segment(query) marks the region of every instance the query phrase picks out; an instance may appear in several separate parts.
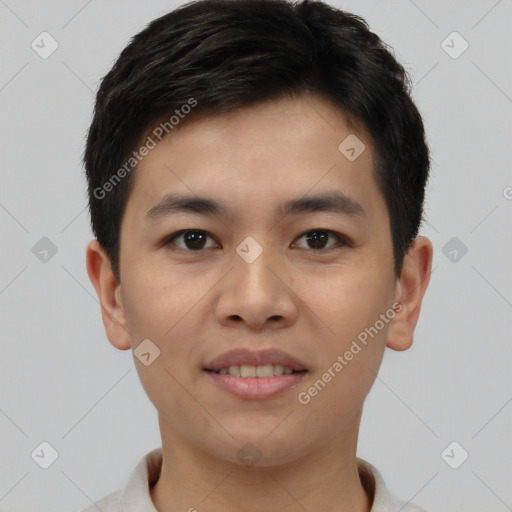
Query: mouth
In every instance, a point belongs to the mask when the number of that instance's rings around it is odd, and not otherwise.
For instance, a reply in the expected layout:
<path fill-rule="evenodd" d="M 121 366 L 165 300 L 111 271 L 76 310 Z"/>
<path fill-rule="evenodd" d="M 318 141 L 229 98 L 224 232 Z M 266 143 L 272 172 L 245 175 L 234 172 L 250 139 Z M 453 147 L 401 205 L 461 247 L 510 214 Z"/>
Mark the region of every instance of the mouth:
<path fill-rule="evenodd" d="M 203 368 L 203 372 L 216 387 L 239 398 L 248 399 L 260 399 L 271 398 L 297 386 L 309 371 L 301 361 L 290 355 L 278 350 L 267 350 L 255 352 L 244 350 L 233 350 L 214 359 Z"/>

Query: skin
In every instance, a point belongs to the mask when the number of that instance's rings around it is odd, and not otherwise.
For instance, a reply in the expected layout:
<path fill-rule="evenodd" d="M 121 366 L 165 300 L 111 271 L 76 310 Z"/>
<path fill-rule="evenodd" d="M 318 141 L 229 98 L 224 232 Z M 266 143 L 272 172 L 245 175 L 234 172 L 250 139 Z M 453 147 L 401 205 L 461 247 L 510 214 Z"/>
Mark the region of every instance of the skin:
<path fill-rule="evenodd" d="M 121 281 L 117 283 L 105 253 L 95 239 L 87 246 L 87 270 L 101 302 L 103 323 L 110 343 L 120 350 L 134 349 L 148 337 L 162 352 L 149 367 L 134 359 L 144 389 L 158 411 L 164 461 L 159 481 L 151 490 L 151 498 L 159 512 L 184 511 L 193 507 L 206 512 L 335 510 L 339 512 L 369 512 L 373 497 L 366 493 L 359 478 L 356 462 L 357 438 L 364 401 L 374 382 L 386 347 L 401 351 L 410 348 L 432 266 L 432 244 L 426 237 L 418 237 L 407 254 L 399 280 L 393 273 L 393 252 L 387 207 L 372 174 L 373 156 L 370 140 L 363 130 L 349 127 L 343 114 L 325 99 L 311 95 L 273 101 L 185 124 L 152 149 L 135 170 L 135 182 L 122 223 L 120 251 Z M 309 371 L 298 387 L 264 400 L 240 399 L 218 388 L 201 372 L 206 362 L 232 348 L 278 348 L 304 361 Z M 361 204 L 366 214 L 361 218 L 321 211 L 283 218 L 274 214 L 275 206 L 285 200 L 337 189 Z M 207 216 L 185 212 L 148 222 L 144 214 L 170 192 L 206 196 L 223 202 L 233 210 L 232 216 Z M 308 389 L 347 350 L 358 334 L 374 324 L 397 301 L 403 306 L 386 325 L 306 406 L 297 401 L 298 393 Z M 170 245 L 160 246 L 159 241 L 181 229 L 202 230 L 211 235 L 199 252 L 181 236 Z M 316 254 L 303 232 L 318 229 L 332 230 L 347 237 L 352 245 L 338 245 L 336 237 L 325 239 Z M 366 150 L 352 163 L 337 148 L 349 134 L 355 134 L 366 144 Z M 249 264 L 236 253 L 236 247 L 249 235 L 264 249 L 256 260 Z M 262 458 L 253 466 L 245 466 L 236 455 L 246 443 L 253 443 Z"/>

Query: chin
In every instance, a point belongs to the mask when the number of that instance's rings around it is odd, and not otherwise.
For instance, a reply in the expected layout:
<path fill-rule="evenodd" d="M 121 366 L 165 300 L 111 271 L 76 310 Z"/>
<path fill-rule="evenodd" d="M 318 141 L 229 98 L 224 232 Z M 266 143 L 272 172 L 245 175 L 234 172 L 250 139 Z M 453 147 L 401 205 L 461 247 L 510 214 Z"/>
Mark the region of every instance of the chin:
<path fill-rule="evenodd" d="M 238 435 L 234 435 L 235 440 L 227 447 L 223 451 L 215 450 L 210 452 L 214 457 L 243 466 L 256 468 L 261 467 L 272 467 L 281 466 L 293 463 L 308 453 L 308 449 L 305 445 L 305 441 L 301 441 L 297 436 L 289 435 L 285 438 L 281 436 L 276 436 L 272 439 L 266 438 L 260 434 L 259 437 Z"/>

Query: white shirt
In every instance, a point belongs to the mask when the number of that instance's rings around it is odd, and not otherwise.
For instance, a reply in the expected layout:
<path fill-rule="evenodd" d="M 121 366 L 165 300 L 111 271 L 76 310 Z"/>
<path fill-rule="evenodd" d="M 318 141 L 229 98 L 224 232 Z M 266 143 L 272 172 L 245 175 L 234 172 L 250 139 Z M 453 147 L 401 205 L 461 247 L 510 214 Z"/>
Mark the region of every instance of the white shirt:
<path fill-rule="evenodd" d="M 157 448 L 145 455 L 139 462 L 130 476 L 124 488 L 113 492 L 81 512 L 98 512 L 98 508 L 103 512 L 158 512 L 151 499 L 149 488 L 155 484 L 159 477 L 162 463 L 162 448 Z M 373 504 L 370 512 L 427 512 L 412 504 L 399 501 L 394 497 L 386 487 L 381 475 L 376 468 L 364 460 L 357 458 L 357 464 L 360 477 L 364 487 L 370 495 L 374 494 Z"/>

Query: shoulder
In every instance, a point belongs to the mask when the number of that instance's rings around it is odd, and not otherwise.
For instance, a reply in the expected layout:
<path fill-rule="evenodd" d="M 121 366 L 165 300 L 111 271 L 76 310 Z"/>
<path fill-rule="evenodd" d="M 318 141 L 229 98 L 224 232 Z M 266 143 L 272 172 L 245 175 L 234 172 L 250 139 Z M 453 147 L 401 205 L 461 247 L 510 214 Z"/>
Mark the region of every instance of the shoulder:
<path fill-rule="evenodd" d="M 132 472 L 123 488 L 117 490 L 105 496 L 81 512 L 128 512 L 128 510 L 139 512 L 157 512 L 154 507 L 151 498 L 149 489 L 159 477 L 162 463 L 162 448 L 156 448 L 139 459 L 138 463 Z"/>
<path fill-rule="evenodd" d="M 80 512 L 98 512 L 99 509 L 103 512 L 121 512 L 120 501 L 122 490 L 117 490 L 107 495 L 87 508 Z"/>
<path fill-rule="evenodd" d="M 357 461 L 359 474 L 362 484 L 369 496 L 373 497 L 373 503 L 370 512 L 428 512 L 412 503 L 401 501 L 388 489 L 381 474 L 374 465 L 358 457 Z"/>
<path fill-rule="evenodd" d="M 396 510 L 402 512 L 428 512 L 424 509 L 419 507 L 418 506 L 411 503 L 406 503 L 399 500 L 395 500 L 396 504 Z"/>

